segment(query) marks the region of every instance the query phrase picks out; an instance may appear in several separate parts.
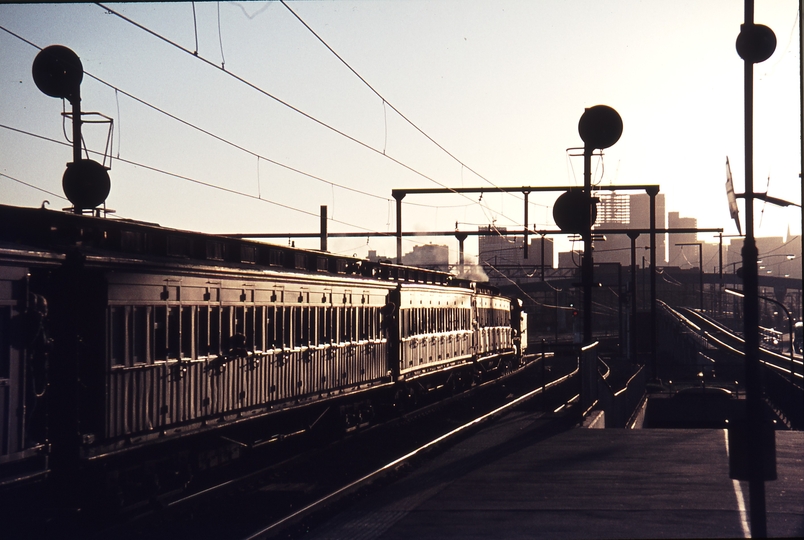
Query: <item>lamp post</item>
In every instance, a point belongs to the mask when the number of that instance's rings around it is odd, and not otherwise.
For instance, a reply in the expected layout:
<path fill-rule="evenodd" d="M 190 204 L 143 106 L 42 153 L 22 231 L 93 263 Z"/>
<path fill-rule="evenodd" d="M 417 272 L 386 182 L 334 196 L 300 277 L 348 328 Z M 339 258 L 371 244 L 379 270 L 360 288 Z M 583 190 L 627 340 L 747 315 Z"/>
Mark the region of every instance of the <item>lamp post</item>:
<path fill-rule="evenodd" d="M 702 313 L 704 309 L 703 277 L 704 271 L 703 267 L 702 250 L 702 242 L 697 242 L 695 243 L 676 243 L 675 245 L 680 247 L 687 246 L 698 246 L 699 262 L 699 298 L 700 304 L 699 308 Z"/>

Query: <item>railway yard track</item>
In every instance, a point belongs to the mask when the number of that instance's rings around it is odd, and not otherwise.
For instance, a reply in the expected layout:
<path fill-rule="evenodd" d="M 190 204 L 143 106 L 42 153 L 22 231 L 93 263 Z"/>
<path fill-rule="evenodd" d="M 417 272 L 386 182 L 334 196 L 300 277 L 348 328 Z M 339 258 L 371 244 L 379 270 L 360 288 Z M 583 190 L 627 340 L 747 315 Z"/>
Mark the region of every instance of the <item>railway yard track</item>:
<path fill-rule="evenodd" d="M 146 506 L 117 513 L 72 510 L 61 515 L 40 516 L 19 530 L 19 537 L 42 538 L 82 537 L 90 539 L 231 538 L 235 539 L 301 536 L 312 524 L 344 507 L 357 498 L 368 496 L 373 488 L 387 484 L 404 475 L 430 452 L 437 452 L 515 406 L 527 407 L 536 414 L 548 413 L 572 400 L 577 393 L 574 375 L 577 367 L 574 358 L 548 355 L 546 359 L 535 359 L 526 368 L 508 376 L 489 381 L 448 399 L 442 399 L 381 423 L 338 437 L 301 437 L 263 449 L 217 472 L 183 493 L 165 497 Z"/>

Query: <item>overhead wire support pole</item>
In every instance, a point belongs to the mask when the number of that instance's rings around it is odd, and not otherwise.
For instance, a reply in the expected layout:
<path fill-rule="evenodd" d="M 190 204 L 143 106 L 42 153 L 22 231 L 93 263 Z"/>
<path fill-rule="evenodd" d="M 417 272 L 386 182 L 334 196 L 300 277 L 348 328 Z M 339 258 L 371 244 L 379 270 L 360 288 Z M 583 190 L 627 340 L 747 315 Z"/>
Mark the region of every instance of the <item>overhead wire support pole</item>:
<path fill-rule="evenodd" d="M 523 191 L 524 199 L 524 223 L 523 227 L 524 231 L 523 254 L 523 259 L 528 260 L 528 248 L 529 250 L 528 241 L 529 232 L 528 227 L 528 201 L 529 191 Z"/>
<path fill-rule="evenodd" d="M 393 190 L 392 194 L 396 202 L 396 264 L 402 264 L 402 200 L 405 196 L 405 192 L 398 192 L 397 190 Z"/>
<path fill-rule="evenodd" d="M 649 219 L 650 231 L 650 258 L 651 270 L 650 274 L 651 316 L 650 320 L 651 336 L 651 355 L 652 373 L 654 381 L 658 379 L 658 336 L 657 313 L 657 293 L 656 278 L 657 274 L 656 263 L 656 196 L 658 193 L 658 188 L 648 188 L 646 190 L 650 198 L 650 215 Z"/>
<path fill-rule="evenodd" d="M 584 195 L 589 199 L 589 206 L 584 213 L 584 225 L 582 234 L 584 246 L 582 265 L 583 305 L 583 344 L 588 344 L 592 342 L 592 290 L 593 278 L 592 227 L 591 214 L 592 210 L 591 193 L 591 159 L 593 148 L 587 146 L 584 148 L 583 161 Z"/>

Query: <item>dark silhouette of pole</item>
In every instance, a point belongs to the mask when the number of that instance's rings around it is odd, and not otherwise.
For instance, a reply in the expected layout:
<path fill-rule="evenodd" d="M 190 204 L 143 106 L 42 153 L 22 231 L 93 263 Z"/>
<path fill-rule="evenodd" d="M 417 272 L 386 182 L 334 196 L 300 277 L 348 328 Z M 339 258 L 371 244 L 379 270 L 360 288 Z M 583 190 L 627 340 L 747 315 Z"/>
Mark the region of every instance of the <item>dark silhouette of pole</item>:
<path fill-rule="evenodd" d="M 541 265 L 541 281 L 545 281 L 545 234 L 541 232 L 541 261 L 540 259 Z M 552 268 L 552 261 L 551 266 Z"/>
<path fill-rule="evenodd" d="M 405 192 L 400 192 L 392 191 L 392 195 L 396 201 L 396 264 L 402 264 L 402 200 L 405 196 Z"/>
<path fill-rule="evenodd" d="M 456 231 L 455 234 L 456 239 L 458 239 L 459 243 L 459 268 L 460 274 L 464 274 L 464 266 L 465 262 L 464 255 L 464 242 L 468 235 L 464 232 L 460 232 Z"/>
<path fill-rule="evenodd" d="M 637 277 L 636 254 L 636 239 L 640 234 L 637 232 L 628 231 L 628 236 L 631 241 L 631 270 L 630 283 L 631 295 L 630 311 L 631 313 L 629 327 L 629 335 L 630 353 L 629 358 L 632 362 L 635 360 L 637 352 L 636 348 L 637 346 L 636 334 L 637 306 Z"/>
<path fill-rule="evenodd" d="M 702 254 L 702 250 L 703 250 L 701 242 L 697 242 L 693 243 L 678 243 L 674 245 L 679 246 L 698 246 L 699 262 L 699 308 L 702 313 L 704 309 L 704 295 L 703 290 L 704 278 L 704 274 Z"/>
<path fill-rule="evenodd" d="M 523 191 L 524 199 L 524 227 L 523 225 L 524 232 L 523 255 L 523 259 L 527 260 L 529 255 L 529 239 L 528 218 L 528 201 L 529 191 Z"/>
<path fill-rule="evenodd" d="M 650 293 L 651 297 L 650 314 L 651 358 L 651 363 L 652 377 L 655 381 L 658 377 L 658 369 L 657 365 L 658 359 L 658 337 L 657 314 L 656 265 L 656 217 L 655 200 L 659 190 L 657 185 L 646 190 L 650 198 L 650 215 L 649 219 L 650 233 Z"/>
<path fill-rule="evenodd" d="M 582 236 L 584 247 L 582 266 L 583 306 L 583 344 L 588 344 L 592 342 L 592 303 L 593 265 L 591 221 L 592 204 L 591 195 L 591 159 L 593 148 L 586 146 L 584 150 L 583 160 L 584 172 L 584 194 L 588 199 L 589 205 L 584 213 L 584 226 Z"/>
<path fill-rule="evenodd" d="M 744 302 L 745 372 L 746 380 L 746 425 L 748 438 L 753 443 L 746 442 L 748 455 L 749 501 L 752 538 L 767 537 L 765 487 L 765 447 L 763 443 L 764 413 L 759 352 L 758 252 L 754 232 L 753 139 L 753 64 L 764 61 L 772 55 L 777 41 L 769 27 L 754 24 L 754 0 L 744 0 L 744 21 L 736 44 L 737 52 L 744 61 L 745 190 L 746 232 L 742 253 L 743 262 Z"/>
<path fill-rule="evenodd" d="M 320 205 L 320 249 L 322 252 L 326 252 L 328 248 L 328 235 L 327 237 L 328 229 L 328 220 L 327 222 L 328 207 L 325 205 Z"/>

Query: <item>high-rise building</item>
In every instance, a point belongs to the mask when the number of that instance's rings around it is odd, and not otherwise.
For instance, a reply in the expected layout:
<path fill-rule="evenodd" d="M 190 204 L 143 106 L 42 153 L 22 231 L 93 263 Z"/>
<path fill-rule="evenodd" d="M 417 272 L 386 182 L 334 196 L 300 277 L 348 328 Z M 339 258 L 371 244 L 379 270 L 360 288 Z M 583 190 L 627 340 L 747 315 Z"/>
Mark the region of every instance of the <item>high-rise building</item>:
<path fill-rule="evenodd" d="M 449 271 L 450 267 L 449 262 L 449 248 L 445 245 L 439 245 L 430 244 L 414 246 L 412 251 L 402 256 L 402 264 L 405 265 L 444 271 Z"/>
<path fill-rule="evenodd" d="M 523 277 L 531 274 L 542 265 L 542 252 L 544 252 L 544 264 L 546 268 L 553 268 L 553 240 L 544 236 L 534 235 L 529 242 L 528 259 L 524 259 L 524 239 L 522 235 L 508 235 L 506 227 L 487 226 L 478 228 L 481 233 L 487 233 L 478 236 L 478 263 L 482 268 L 493 267 L 511 277 Z"/>
<path fill-rule="evenodd" d="M 679 233 L 671 234 L 668 265 L 683 268 L 696 268 L 700 267 L 701 262 L 696 259 L 699 257 L 696 246 L 681 246 L 677 244 L 694 244 L 698 242 L 697 233 L 692 232 L 690 233 Z M 668 212 L 668 219 L 669 228 L 678 228 L 697 229 L 697 218 L 681 217 L 679 212 Z M 704 260 L 705 267 L 708 266 Z"/>
<path fill-rule="evenodd" d="M 625 194 L 615 192 L 601 193 L 598 196 L 597 218 L 595 228 L 600 229 L 650 229 L 650 197 L 647 193 Z M 630 266 L 631 258 L 631 238 L 624 233 L 605 234 L 605 241 L 597 240 L 594 246 L 594 259 L 595 263 L 614 262 Z M 650 234 L 644 233 L 635 238 L 635 247 L 637 264 L 641 263 L 643 256 L 649 261 Z M 655 198 L 656 229 L 666 228 L 664 194 L 657 194 Z M 666 235 L 660 232 L 656 237 L 656 261 L 659 266 L 666 264 Z"/>

